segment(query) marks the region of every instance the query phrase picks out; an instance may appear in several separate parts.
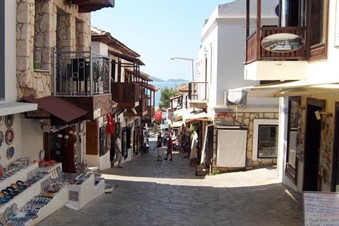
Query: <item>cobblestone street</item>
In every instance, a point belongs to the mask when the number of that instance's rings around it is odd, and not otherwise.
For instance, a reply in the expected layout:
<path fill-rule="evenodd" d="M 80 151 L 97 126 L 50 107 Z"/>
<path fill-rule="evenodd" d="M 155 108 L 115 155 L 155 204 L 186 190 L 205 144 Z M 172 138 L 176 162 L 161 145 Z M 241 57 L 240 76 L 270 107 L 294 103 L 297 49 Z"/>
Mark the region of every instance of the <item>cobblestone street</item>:
<path fill-rule="evenodd" d="M 123 168 L 112 168 L 102 172 L 102 177 L 106 178 L 106 182 L 115 186 L 112 193 L 104 194 L 87 205 L 82 209 L 78 211 L 64 207 L 44 220 L 38 225 L 120 225 L 237 225 L 270 225 L 286 225 L 290 226 L 297 225 L 302 225 L 302 216 L 301 195 L 295 193 L 277 182 L 276 170 L 264 168 L 245 172 L 237 172 L 204 177 L 195 175 L 195 169 L 189 165 L 189 160 L 178 153 L 174 155 L 173 161 L 166 161 L 160 162 L 156 161 L 156 151 L 150 150 L 147 154 L 136 158 L 129 162 L 123 164 Z M 166 149 L 162 149 L 163 156 Z M 152 140 L 151 147 L 155 144 Z"/>

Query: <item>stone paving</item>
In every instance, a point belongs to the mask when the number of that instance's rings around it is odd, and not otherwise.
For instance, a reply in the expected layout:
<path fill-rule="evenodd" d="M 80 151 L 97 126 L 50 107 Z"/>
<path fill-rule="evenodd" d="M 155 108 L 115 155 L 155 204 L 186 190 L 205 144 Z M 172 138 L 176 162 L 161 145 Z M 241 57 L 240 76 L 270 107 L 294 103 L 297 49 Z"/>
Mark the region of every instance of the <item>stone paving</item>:
<path fill-rule="evenodd" d="M 185 225 L 189 226 L 222 225 L 230 225 L 239 226 L 246 225 L 275 226 L 286 225 L 291 226 L 303 224 L 301 195 L 278 183 L 276 169 L 263 168 L 244 172 L 229 173 L 210 176 L 196 176 L 194 168 L 189 165 L 189 160 L 178 153 L 174 155 L 173 161 L 156 162 L 156 150 L 150 152 L 124 164 L 122 168 L 112 168 L 101 172 L 107 183 L 113 184 L 115 188 L 112 193 L 105 194 L 94 200 L 78 211 L 64 207 L 54 213 L 38 224 L 42 226 L 75 225 L 116 225 L 120 226 L 159 225 Z M 151 146 L 156 144 L 153 140 Z"/>

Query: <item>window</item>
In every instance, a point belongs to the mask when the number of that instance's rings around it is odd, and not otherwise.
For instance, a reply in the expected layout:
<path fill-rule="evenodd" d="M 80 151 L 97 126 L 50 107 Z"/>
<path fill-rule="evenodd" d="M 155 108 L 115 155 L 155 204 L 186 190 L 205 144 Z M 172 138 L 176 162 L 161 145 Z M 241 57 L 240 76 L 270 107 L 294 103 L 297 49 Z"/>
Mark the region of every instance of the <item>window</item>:
<path fill-rule="evenodd" d="M 255 119 L 254 121 L 253 136 L 253 145 L 252 160 L 256 160 L 262 158 L 277 158 L 278 148 L 278 120 L 274 119 Z"/>
<path fill-rule="evenodd" d="M 295 183 L 296 183 L 296 176 L 297 164 L 296 151 L 297 133 L 299 109 L 300 101 L 300 97 L 291 97 L 289 98 L 288 107 L 288 123 L 287 144 L 287 150 L 285 174 Z"/>
<path fill-rule="evenodd" d="M 5 12 L 4 14 L 5 1 L 0 1 L 0 100 L 4 99 L 5 97 L 5 61 L 5 55 L 4 57 L 5 49 Z"/>
<path fill-rule="evenodd" d="M 327 39 L 327 35 L 328 5 L 328 1 L 322 0 L 313 0 L 309 1 L 308 12 L 308 30 L 309 44 L 311 48 L 310 57 L 313 58 L 326 58 L 327 53 L 326 51 Z"/>
<path fill-rule="evenodd" d="M 276 125 L 259 125 L 258 130 L 258 138 L 257 157 L 260 158 L 276 158 L 277 156 L 277 142 L 278 126 Z"/>

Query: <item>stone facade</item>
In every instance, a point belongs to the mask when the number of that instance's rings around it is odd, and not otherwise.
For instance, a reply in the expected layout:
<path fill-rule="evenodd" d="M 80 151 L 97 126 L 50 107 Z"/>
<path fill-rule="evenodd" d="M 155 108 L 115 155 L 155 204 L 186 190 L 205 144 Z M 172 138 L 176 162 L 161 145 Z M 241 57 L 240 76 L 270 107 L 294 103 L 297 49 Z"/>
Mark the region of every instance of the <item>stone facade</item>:
<path fill-rule="evenodd" d="M 271 159 L 262 159 L 252 160 L 253 145 L 253 141 L 254 119 L 279 119 L 279 113 L 277 112 L 222 112 L 216 114 L 215 121 L 225 124 L 235 126 L 242 126 L 248 128 L 247 135 L 247 139 L 246 162 L 246 169 L 251 169 L 262 166 L 267 165 L 272 165 L 277 164 L 277 158 Z M 226 171 L 233 170 L 231 169 L 226 169 Z M 216 145 L 214 145 L 215 151 L 216 149 Z"/>
<path fill-rule="evenodd" d="M 47 96 L 53 94 L 53 57 L 54 49 L 60 51 L 80 51 L 89 50 L 90 46 L 90 14 L 84 13 L 78 13 L 78 6 L 73 4 L 69 4 L 62 0 L 52 0 L 48 1 L 40 0 L 17 0 L 17 70 L 18 92 L 18 99 L 24 96 L 31 95 L 38 97 Z"/>

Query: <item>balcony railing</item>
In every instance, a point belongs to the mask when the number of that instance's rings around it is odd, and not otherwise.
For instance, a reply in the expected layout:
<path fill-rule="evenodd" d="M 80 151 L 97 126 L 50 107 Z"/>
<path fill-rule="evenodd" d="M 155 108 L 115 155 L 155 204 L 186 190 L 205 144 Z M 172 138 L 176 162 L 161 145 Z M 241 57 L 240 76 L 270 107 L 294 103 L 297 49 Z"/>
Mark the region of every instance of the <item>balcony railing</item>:
<path fill-rule="evenodd" d="M 207 100 L 208 98 L 207 93 L 208 95 L 207 88 L 207 83 L 205 82 L 190 82 L 189 85 L 189 95 L 188 95 L 190 100 Z"/>
<path fill-rule="evenodd" d="M 112 100 L 118 103 L 118 107 L 128 107 L 132 108 L 137 106 L 137 104 L 141 98 L 140 97 L 140 85 L 136 83 L 127 83 L 117 82 L 113 82 L 111 83 L 112 95 Z"/>
<path fill-rule="evenodd" d="M 90 96 L 110 93 L 110 83 L 109 62 L 109 58 L 94 53 L 90 51 L 75 52 L 71 51 L 67 52 L 55 52 L 54 57 L 54 96 Z"/>
<path fill-rule="evenodd" d="M 246 60 L 248 64 L 255 61 L 270 60 L 306 60 L 307 57 L 305 49 L 306 49 L 305 43 L 306 43 L 305 37 L 306 27 L 283 27 L 269 26 L 265 26 L 260 28 L 259 35 L 256 30 L 252 35 L 248 37 L 247 42 L 247 53 Z M 265 50 L 261 45 L 263 39 L 271 35 L 280 34 L 280 33 L 289 34 L 293 34 L 298 36 L 302 38 L 304 42 L 304 45 L 296 51 L 287 51 L 277 52 Z"/>

